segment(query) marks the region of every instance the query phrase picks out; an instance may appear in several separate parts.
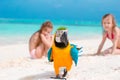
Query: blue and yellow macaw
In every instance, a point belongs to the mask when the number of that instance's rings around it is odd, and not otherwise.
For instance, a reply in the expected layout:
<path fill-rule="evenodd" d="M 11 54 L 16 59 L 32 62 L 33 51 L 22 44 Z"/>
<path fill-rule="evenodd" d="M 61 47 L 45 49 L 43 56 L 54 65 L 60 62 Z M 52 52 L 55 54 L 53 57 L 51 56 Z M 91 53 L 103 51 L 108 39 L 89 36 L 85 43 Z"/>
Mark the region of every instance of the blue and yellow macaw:
<path fill-rule="evenodd" d="M 66 67 L 66 68 L 68 72 L 71 68 L 72 64 L 72 59 L 74 62 L 76 66 L 78 62 L 78 51 L 75 45 L 73 44 L 68 44 L 68 46 L 67 47 L 62 49 L 57 47 L 53 44 L 52 48 L 50 48 L 50 50 L 48 52 L 48 60 L 50 61 L 54 61 L 54 67 L 56 75 L 60 74 L 59 73 L 59 68 L 62 67 Z"/>
<path fill-rule="evenodd" d="M 51 48 L 49 49 L 48 54 L 48 59 L 49 61 L 53 61 L 54 63 L 54 70 L 55 68 L 56 77 L 59 77 L 59 71 L 60 67 L 66 67 L 66 69 L 64 73 L 65 75 L 71 68 L 73 60 L 76 66 L 78 62 L 78 58 L 79 54 L 78 56 L 79 51 L 77 49 L 76 45 L 72 44 L 70 44 L 68 38 L 67 33 L 68 33 L 66 28 L 62 27 L 63 28 L 59 28 L 56 32 L 55 36 L 54 37 L 54 42 Z"/>

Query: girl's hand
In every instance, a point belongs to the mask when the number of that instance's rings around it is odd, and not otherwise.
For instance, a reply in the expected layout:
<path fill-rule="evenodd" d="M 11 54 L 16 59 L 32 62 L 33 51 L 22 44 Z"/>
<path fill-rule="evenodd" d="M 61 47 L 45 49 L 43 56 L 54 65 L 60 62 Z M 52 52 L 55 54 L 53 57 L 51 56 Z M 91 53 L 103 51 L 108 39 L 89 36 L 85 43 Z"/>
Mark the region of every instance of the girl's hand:
<path fill-rule="evenodd" d="M 52 44 L 52 38 L 53 40 L 52 35 L 48 34 L 50 35 L 45 35 L 41 34 L 41 40 L 45 46 L 48 46 L 46 47 L 50 48 Z"/>
<path fill-rule="evenodd" d="M 45 39 L 48 39 L 52 36 L 49 34 L 48 33 L 45 37 L 47 38 Z"/>
<path fill-rule="evenodd" d="M 45 37 L 44 34 L 40 34 L 41 39 L 42 38 Z"/>

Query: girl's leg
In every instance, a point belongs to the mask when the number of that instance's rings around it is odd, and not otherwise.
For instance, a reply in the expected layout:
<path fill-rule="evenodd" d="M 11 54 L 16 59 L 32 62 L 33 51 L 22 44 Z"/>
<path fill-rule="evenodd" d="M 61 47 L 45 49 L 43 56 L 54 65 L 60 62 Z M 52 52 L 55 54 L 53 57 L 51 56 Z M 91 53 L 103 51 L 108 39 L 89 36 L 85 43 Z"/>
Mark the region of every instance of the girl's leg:
<path fill-rule="evenodd" d="M 47 56 L 48 51 L 52 45 L 52 35 L 50 38 L 50 35 L 48 39 L 47 37 L 47 39 L 42 41 L 43 43 L 44 48 L 43 52 L 43 56 Z"/>
<path fill-rule="evenodd" d="M 52 38 L 50 36 L 49 38 L 45 38 L 47 39 L 42 41 L 46 50 L 47 47 L 47 49 L 51 47 L 52 45 Z"/>
<path fill-rule="evenodd" d="M 44 45 L 44 50 L 43 55 L 46 56 L 47 56 L 47 55 L 49 48 L 45 46 Z"/>
<path fill-rule="evenodd" d="M 112 54 L 116 55 L 120 55 L 120 49 L 115 49 L 115 52 Z"/>
<path fill-rule="evenodd" d="M 107 49 L 100 53 L 103 55 L 106 55 L 111 53 L 112 49 L 112 47 L 111 47 Z"/>
<path fill-rule="evenodd" d="M 105 55 L 110 54 L 112 50 L 112 47 L 109 48 L 102 52 L 104 56 Z M 120 55 L 120 49 L 115 49 L 114 53 L 112 54 L 116 55 Z"/>
<path fill-rule="evenodd" d="M 42 43 L 41 45 L 39 45 L 36 49 L 36 55 L 35 53 L 36 57 L 37 58 L 42 58 L 44 50 L 44 47 Z"/>

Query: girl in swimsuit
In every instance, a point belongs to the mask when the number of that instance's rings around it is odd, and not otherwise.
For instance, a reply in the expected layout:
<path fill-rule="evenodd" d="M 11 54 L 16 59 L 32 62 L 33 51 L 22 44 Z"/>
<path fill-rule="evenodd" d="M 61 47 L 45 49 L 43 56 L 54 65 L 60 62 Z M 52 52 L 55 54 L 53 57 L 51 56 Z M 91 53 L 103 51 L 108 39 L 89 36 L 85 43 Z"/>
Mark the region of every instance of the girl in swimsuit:
<path fill-rule="evenodd" d="M 41 30 L 39 30 L 32 35 L 29 41 L 29 50 L 31 57 L 35 59 L 36 58 L 42 58 L 42 57 L 47 55 L 47 52 L 50 47 L 51 47 L 53 40 L 53 36 L 51 34 L 53 27 L 51 22 L 50 21 L 46 21 L 48 22 L 43 23 L 40 29 Z"/>
<path fill-rule="evenodd" d="M 103 33 L 103 37 L 101 42 L 97 51 L 97 55 L 102 54 L 106 55 L 107 54 L 120 54 L 120 30 L 116 25 L 115 20 L 112 14 L 107 14 L 103 16 L 102 21 L 102 25 L 104 30 Z M 113 44 L 112 47 L 109 48 L 102 52 L 101 51 L 105 42 L 107 38 L 112 41 Z"/>

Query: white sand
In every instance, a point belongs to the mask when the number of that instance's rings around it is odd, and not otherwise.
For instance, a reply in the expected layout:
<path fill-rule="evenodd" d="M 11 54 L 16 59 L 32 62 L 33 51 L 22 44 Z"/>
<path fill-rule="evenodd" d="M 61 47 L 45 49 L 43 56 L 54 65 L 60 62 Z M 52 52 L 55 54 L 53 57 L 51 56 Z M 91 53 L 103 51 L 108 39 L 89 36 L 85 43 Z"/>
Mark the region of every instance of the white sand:
<path fill-rule="evenodd" d="M 33 60 L 32 58 L 31 60 L 29 54 L 28 49 L 28 45 L 26 44 L 18 44 L 16 45 L 1 46 L 0 49 L 0 55 L 1 53 L 0 60 L 0 80 L 51 80 L 50 78 L 51 76 L 55 76 L 54 72 L 53 65 L 52 63 L 48 62 L 47 58 Z M 120 56 L 118 55 L 110 55 L 106 56 L 83 56 L 79 57 L 79 62 L 76 68 L 74 65 L 73 63 L 73 66 L 67 77 L 67 80 L 120 80 L 120 60 Z M 83 54 L 91 54 L 95 53 L 98 47 L 98 46 L 100 39 L 94 40 L 90 39 L 92 40 L 71 41 L 71 43 L 77 44 L 79 46 L 83 46 Z M 104 48 L 105 49 L 111 46 L 110 42 L 108 40 Z"/>

